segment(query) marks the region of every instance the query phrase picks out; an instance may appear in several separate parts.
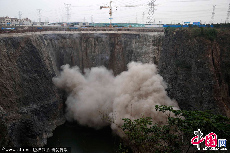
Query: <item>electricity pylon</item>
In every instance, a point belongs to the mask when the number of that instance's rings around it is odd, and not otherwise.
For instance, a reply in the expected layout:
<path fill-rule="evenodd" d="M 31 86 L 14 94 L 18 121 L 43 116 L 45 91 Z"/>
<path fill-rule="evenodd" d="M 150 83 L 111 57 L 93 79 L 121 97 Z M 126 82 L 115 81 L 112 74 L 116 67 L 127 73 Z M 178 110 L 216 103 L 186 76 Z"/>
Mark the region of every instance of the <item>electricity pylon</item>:
<path fill-rule="evenodd" d="M 229 2 L 229 7 L 227 13 L 226 23 L 229 23 L 230 11 L 230 4 Z"/>
<path fill-rule="evenodd" d="M 213 20 L 211 21 L 213 25 L 214 21 L 215 9 L 216 5 L 213 5 L 213 10 L 211 19 Z"/>
<path fill-rule="evenodd" d="M 67 4 L 63 3 L 65 4 L 67 19 L 67 23 L 69 21 L 70 17 L 70 8 L 71 4 Z"/>
<path fill-rule="evenodd" d="M 22 14 L 19 10 L 19 27 L 21 24 L 21 18 Z"/>
<path fill-rule="evenodd" d="M 153 19 L 154 12 L 156 9 L 155 8 L 155 4 L 154 4 L 156 0 L 151 0 L 148 5 L 149 6 L 148 17 L 147 16 L 148 22 L 146 22 L 150 24 L 155 22 Z"/>
<path fill-rule="evenodd" d="M 41 9 L 37 9 L 39 18 L 39 23 L 41 26 Z"/>

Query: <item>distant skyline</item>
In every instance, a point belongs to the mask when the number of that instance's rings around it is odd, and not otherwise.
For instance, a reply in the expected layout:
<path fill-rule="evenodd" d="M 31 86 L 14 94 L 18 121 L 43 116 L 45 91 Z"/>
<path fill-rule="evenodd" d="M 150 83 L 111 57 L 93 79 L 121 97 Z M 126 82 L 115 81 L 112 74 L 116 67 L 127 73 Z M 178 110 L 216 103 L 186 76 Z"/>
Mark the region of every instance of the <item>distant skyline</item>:
<path fill-rule="evenodd" d="M 27 18 L 27 17 L 33 21 L 39 21 L 39 13 L 38 9 L 41 9 L 41 21 L 56 22 L 67 22 L 67 17 L 66 4 L 71 4 L 69 8 L 69 22 L 84 22 L 82 21 L 91 22 L 109 22 L 109 9 L 107 8 L 100 9 L 100 6 L 109 6 L 110 0 L 43 0 L 0 0 L 0 17 L 6 16 L 19 18 L 19 10 L 21 13 L 23 18 Z M 172 23 L 174 24 L 186 22 L 200 22 L 209 24 L 212 20 L 213 5 L 217 5 L 215 7 L 214 23 L 224 23 L 226 20 L 229 7 L 230 0 L 156 0 L 155 5 L 155 9 L 153 17 L 155 19 L 155 23 Z M 113 23 L 145 23 L 149 21 L 148 17 L 149 9 L 148 3 L 152 0 L 112 0 L 113 14 Z M 134 6 L 132 7 L 126 7 L 128 6 Z"/>

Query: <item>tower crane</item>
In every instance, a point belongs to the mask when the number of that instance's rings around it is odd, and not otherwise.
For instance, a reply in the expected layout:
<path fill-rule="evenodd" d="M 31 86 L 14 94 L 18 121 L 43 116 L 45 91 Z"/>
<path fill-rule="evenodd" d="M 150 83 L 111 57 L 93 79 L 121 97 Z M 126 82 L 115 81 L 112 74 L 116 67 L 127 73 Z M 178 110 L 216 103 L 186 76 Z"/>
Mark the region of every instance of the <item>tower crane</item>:
<path fill-rule="evenodd" d="M 151 0 L 151 2 L 147 5 L 144 4 L 140 5 L 131 5 L 119 6 L 122 7 L 136 7 L 145 6 L 149 6 L 150 8 L 149 12 L 149 16 L 150 16 L 154 14 L 154 10 L 157 10 L 153 8 L 155 7 L 153 6 L 157 6 L 153 3 L 157 0 Z M 110 19 L 109 17 L 110 21 L 110 27 L 112 27 L 112 18 L 113 20 L 112 15 L 112 1 L 110 1 L 110 6 L 100 6 L 100 9 L 105 8 L 109 8 L 109 9 Z M 151 13 L 153 14 L 150 14 Z"/>
<path fill-rule="evenodd" d="M 112 27 L 112 4 L 111 6 L 112 1 L 110 1 L 110 6 L 100 6 L 100 9 L 105 8 L 109 8 L 110 10 L 109 9 L 110 19 L 109 17 L 110 21 L 110 27 Z"/>

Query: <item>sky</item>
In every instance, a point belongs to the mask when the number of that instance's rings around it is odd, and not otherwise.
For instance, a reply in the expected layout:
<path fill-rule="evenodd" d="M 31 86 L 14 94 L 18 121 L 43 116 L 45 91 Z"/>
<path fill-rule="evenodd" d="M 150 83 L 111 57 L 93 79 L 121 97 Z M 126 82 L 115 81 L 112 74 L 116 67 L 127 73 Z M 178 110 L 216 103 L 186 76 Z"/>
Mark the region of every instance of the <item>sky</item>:
<path fill-rule="evenodd" d="M 170 23 L 174 24 L 186 22 L 200 22 L 206 24 L 212 22 L 213 5 L 215 5 L 215 13 L 213 23 L 224 23 L 226 20 L 229 8 L 230 0 L 155 0 L 154 14 L 153 15 L 152 10 L 148 4 L 153 0 L 113 0 L 111 4 L 112 4 L 112 23 L 146 23 L 150 21 L 149 17 L 156 23 L 170 24 Z M 41 21 L 56 22 L 67 22 L 65 21 L 74 22 L 88 22 L 107 23 L 110 21 L 109 10 L 108 8 L 104 8 L 100 9 L 100 6 L 109 6 L 111 0 L 0 0 L 0 17 L 6 16 L 19 18 L 19 11 L 22 13 L 21 18 L 28 18 L 35 22 L 39 20 L 39 13 L 38 9 L 42 9 L 40 10 Z M 67 21 L 67 8 L 65 4 L 69 4 L 69 18 Z M 133 7 L 127 7 L 131 5 Z"/>

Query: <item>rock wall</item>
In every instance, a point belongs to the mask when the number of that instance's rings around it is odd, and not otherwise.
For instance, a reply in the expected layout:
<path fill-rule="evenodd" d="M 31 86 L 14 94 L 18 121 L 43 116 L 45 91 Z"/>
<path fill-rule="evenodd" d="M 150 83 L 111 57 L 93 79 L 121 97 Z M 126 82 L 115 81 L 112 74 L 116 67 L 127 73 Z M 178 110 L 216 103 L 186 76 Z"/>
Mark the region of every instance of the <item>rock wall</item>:
<path fill-rule="evenodd" d="M 168 84 L 168 93 L 170 97 L 176 99 L 181 109 L 194 110 L 210 110 L 215 113 L 230 116 L 230 42 L 230 34 L 229 30 L 224 31 L 220 29 L 206 29 L 198 28 L 196 29 L 173 30 L 171 31 L 166 29 L 166 33 L 163 45 L 163 49 L 160 55 L 159 65 L 160 73 Z"/>
<path fill-rule="evenodd" d="M 155 62 L 159 59 L 159 54 L 162 48 L 163 33 L 117 33 L 65 33 L 51 33 L 45 32 L 43 33 L 13 34 L 9 35 L 0 35 L 0 118 L 0 146 L 43 146 L 46 142 L 47 137 L 52 136 L 52 132 L 56 127 L 65 121 L 64 114 L 64 101 L 65 97 L 63 92 L 58 90 L 52 83 L 52 78 L 58 74 L 61 66 L 65 64 L 76 65 L 80 67 L 82 71 L 86 68 L 103 65 L 113 70 L 115 75 L 127 69 L 126 66 L 130 61 Z"/>
<path fill-rule="evenodd" d="M 55 76 L 55 72 L 53 68 L 50 64 L 51 62 L 50 58 L 46 57 L 45 53 L 41 52 L 40 47 L 35 45 L 33 37 L 5 37 L 0 39 L 0 65 L 0 111 L 1 123 L 2 127 L 0 131 L 1 146 L 43 146 L 46 142 L 46 138 L 52 135 L 52 131 L 56 126 L 61 124 L 64 122 L 63 105 L 61 92 L 56 89 L 52 82 L 52 77 Z"/>
<path fill-rule="evenodd" d="M 153 62 L 158 65 L 160 73 L 168 84 L 168 92 L 169 96 L 177 101 L 181 109 L 194 110 L 211 110 L 216 113 L 223 114 L 230 116 L 229 110 L 230 104 L 230 32 L 220 30 L 215 33 L 210 35 L 204 34 L 200 31 L 182 30 L 177 30 L 171 31 L 166 30 L 165 36 L 163 32 L 138 33 L 132 32 L 97 32 L 83 33 L 77 32 L 33 33 L 0 35 L 0 146 L 43 146 L 46 142 L 47 137 L 52 136 L 52 132 L 56 127 L 65 121 L 64 114 L 64 108 L 65 94 L 54 86 L 52 82 L 52 78 L 59 74 L 60 67 L 65 64 L 76 65 L 80 67 L 83 74 L 85 68 L 89 68 L 102 65 L 114 71 L 115 76 L 126 69 L 126 65 L 131 61 L 139 61 L 145 63 Z"/>

